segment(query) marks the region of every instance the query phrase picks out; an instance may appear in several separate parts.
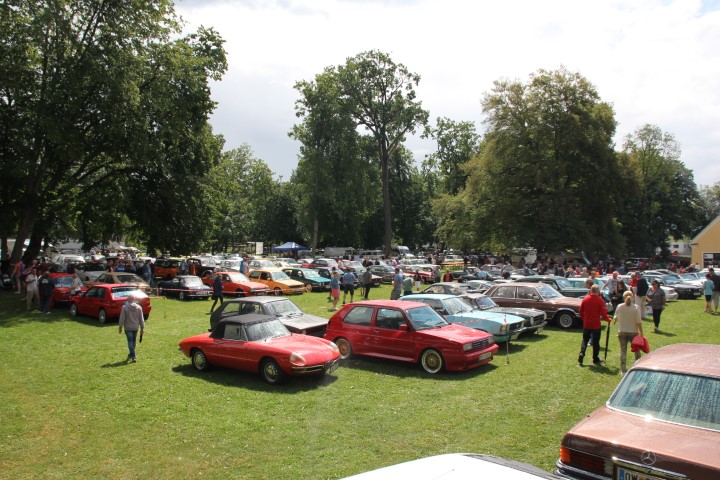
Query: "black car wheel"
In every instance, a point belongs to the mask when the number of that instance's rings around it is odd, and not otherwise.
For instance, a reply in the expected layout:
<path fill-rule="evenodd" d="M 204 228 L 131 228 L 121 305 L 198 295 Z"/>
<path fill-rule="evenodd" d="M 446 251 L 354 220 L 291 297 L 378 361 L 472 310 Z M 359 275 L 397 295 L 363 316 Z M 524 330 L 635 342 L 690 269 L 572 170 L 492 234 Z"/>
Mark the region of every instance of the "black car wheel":
<path fill-rule="evenodd" d="M 183 300 L 187 297 L 186 296 L 185 292 L 180 291 L 178 294 L 178 298 L 181 300 Z"/>
<path fill-rule="evenodd" d="M 263 360 L 261 366 L 261 374 L 265 382 L 272 385 L 280 383 L 285 379 L 286 374 L 282 370 L 274 359 L 270 358 Z"/>
<path fill-rule="evenodd" d="M 304 287 L 306 292 L 309 293 L 312 291 L 312 285 L 308 283 L 307 285 L 306 283 Z"/>
<path fill-rule="evenodd" d="M 574 321 L 574 315 L 568 312 L 560 312 L 556 315 L 555 319 L 558 326 L 564 329 L 569 329 L 573 327 Z"/>
<path fill-rule="evenodd" d="M 70 309 L 69 312 L 72 317 L 76 317 L 78 314 L 78 309 L 77 304 L 73 303 L 70 305 Z"/>
<path fill-rule="evenodd" d="M 159 288 L 158 286 L 157 293 L 158 296 L 162 296 L 163 292 L 163 290 L 160 286 Z"/>
<path fill-rule="evenodd" d="M 350 342 L 346 339 L 341 337 L 334 340 L 334 342 L 337 346 L 339 350 L 342 359 L 349 359 L 352 354 L 352 348 Z"/>
<path fill-rule="evenodd" d="M 421 364 L 424 370 L 429 373 L 435 374 L 442 370 L 444 363 L 442 356 L 437 350 L 432 349 L 428 349 L 423 352 L 421 356 Z"/>
<path fill-rule="evenodd" d="M 275 287 L 274 290 L 274 295 L 278 296 L 282 295 L 282 291 L 279 287 Z"/>
<path fill-rule="evenodd" d="M 105 324 L 107 320 L 107 314 L 105 310 L 104 309 L 100 309 L 98 313 L 98 320 L 100 324 Z"/>
<path fill-rule="evenodd" d="M 199 349 L 194 349 L 191 354 L 191 359 L 193 367 L 198 371 L 206 371 L 209 367 L 209 363 L 203 351 Z"/>

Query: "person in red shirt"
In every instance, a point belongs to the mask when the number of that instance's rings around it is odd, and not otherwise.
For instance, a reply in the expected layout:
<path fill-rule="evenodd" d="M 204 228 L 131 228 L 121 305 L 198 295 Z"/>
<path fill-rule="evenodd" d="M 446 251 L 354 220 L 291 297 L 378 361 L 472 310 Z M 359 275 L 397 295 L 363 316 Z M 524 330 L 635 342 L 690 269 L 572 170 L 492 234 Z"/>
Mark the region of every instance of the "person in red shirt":
<path fill-rule="evenodd" d="M 578 364 L 582 365 L 588 343 L 592 342 L 593 354 L 593 363 L 597 365 L 601 363 L 599 356 L 601 331 L 601 318 L 606 320 L 609 324 L 611 320 L 608 315 L 606 305 L 604 300 L 600 294 L 600 287 L 597 285 L 593 285 L 588 294 L 584 298 L 581 303 L 579 311 L 583 324 L 583 333 L 581 347 L 578 359 Z"/>

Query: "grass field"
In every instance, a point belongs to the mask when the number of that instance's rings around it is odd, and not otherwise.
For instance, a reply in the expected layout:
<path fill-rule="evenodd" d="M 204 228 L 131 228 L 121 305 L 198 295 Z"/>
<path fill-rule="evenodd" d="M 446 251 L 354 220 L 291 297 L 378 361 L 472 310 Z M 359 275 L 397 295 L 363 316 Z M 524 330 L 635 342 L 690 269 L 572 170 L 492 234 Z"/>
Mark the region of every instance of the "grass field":
<path fill-rule="evenodd" d="M 0 292 L 0 402 L 0 469 L 4 478 L 127 479 L 169 478 L 332 479 L 420 457 L 453 452 L 486 453 L 528 462 L 551 472 L 563 433 L 606 400 L 620 379 L 617 340 L 611 337 L 607 366 L 576 366 L 581 332 L 554 329 L 510 343 L 508 356 L 504 345 L 491 364 L 465 373 L 429 375 L 416 365 L 354 357 L 325 379 L 293 379 L 281 386 L 269 387 L 256 375 L 220 369 L 198 374 L 177 348 L 179 339 L 208 330 L 210 302 L 184 302 L 174 299 L 155 299 L 143 343 L 138 346 L 138 364 L 125 364 L 126 342 L 114 322 L 101 327 L 94 318 L 71 318 L 66 309 L 58 308 L 50 315 L 25 312 L 19 295 Z M 704 300 L 672 302 L 663 315 L 661 333 L 653 334 L 650 321 L 645 325 L 652 349 L 671 343 L 720 343 L 720 316 L 703 314 Z M 326 294 L 312 293 L 292 298 L 306 312 L 328 317 Z M 372 290 L 371 298 L 389 298 L 388 286 Z"/>

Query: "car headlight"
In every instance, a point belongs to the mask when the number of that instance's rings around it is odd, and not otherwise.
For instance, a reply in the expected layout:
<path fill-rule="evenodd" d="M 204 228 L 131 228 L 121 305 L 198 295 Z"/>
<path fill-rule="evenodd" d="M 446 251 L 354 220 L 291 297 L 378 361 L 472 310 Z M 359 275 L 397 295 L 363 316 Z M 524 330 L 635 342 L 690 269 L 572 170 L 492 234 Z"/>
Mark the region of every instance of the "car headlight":
<path fill-rule="evenodd" d="M 299 366 L 303 366 L 307 363 L 305 359 L 301 354 L 293 352 L 291 354 L 289 359 L 292 364 Z"/>
<path fill-rule="evenodd" d="M 463 345 L 463 351 L 469 351 L 473 349 L 473 343 L 468 343 Z"/>
<path fill-rule="evenodd" d="M 507 331 L 508 327 L 507 324 L 504 324 L 500 326 L 499 332 L 503 332 Z"/>
<path fill-rule="evenodd" d="M 335 343 L 334 342 L 330 342 L 328 345 L 328 348 L 332 351 L 339 354 L 340 353 L 339 349 Z"/>

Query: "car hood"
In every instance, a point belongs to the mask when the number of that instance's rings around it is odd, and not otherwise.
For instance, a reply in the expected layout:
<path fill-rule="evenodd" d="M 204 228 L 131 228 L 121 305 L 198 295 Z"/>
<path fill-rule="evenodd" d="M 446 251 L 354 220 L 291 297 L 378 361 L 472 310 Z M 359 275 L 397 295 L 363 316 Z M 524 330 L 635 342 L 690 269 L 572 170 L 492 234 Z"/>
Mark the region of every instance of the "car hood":
<path fill-rule="evenodd" d="M 604 406 L 595 411 L 570 430 L 563 440 L 563 446 L 606 458 L 613 457 L 642 465 L 641 453 L 652 452 L 657 458 L 652 467 L 682 473 L 691 478 L 717 478 L 720 473 L 720 432 L 684 426 L 656 420 L 649 420 L 644 417 L 617 411 Z M 708 475 L 711 470 L 715 475 Z"/>
<path fill-rule="evenodd" d="M 278 318 L 287 326 L 290 326 L 299 330 L 308 330 L 327 325 L 328 323 L 328 319 L 309 314 L 304 313 L 300 315 L 279 316 Z"/>
<path fill-rule="evenodd" d="M 462 344 L 474 341 L 485 339 L 489 334 L 461 325 L 452 324 L 443 327 L 420 330 L 416 331 L 418 335 L 428 336 L 440 339 L 443 339 Z"/>
<path fill-rule="evenodd" d="M 546 299 L 543 301 L 547 304 L 550 304 L 556 307 L 570 307 L 574 309 L 579 310 L 582 300 L 581 298 L 567 297 L 560 297 L 558 298 Z"/>
<path fill-rule="evenodd" d="M 449 317 L 453 318 L 454 323 L 463 322 L 461 323 L 467 326 L 472 326 L 472 322 L 486 322 L 488 321 L 501 324 L 506 323 L 510 324 L 523 322 L 522 318 L 518 316 L 501 313 L 491 312 L 493 311 L 474 310 L 469 312 L 464 312 L 449 316 Z"/>
<path fill-rule="evenodd" d="M 242 282 L 241 284 L 248 287 L 252 290 L 263 290 L 267 289 L 267 285 L 257 282 L 253 281 L 250 281 L 246 282 Z"/>
<path fill-rule="evenodd" d="M 530 317 L 541 316 L 545 313 L 541 310 L 530 308 L 524 308 L 502 307 L 494 307 L 486 311 L 488 311 L 505 314 L 515 315 L 523 317 L 524 316 L 532 316 Z"/>
<path fill-rule="evenodd" d="M 331 342 L 322 338 L 299 334 L 292 334 L 286 336 L 264 340 L 259 342 L 252 342 L 277 349 L 284 350 L 289 353 L 292 352 L 302 354 L 305 358 L 308 364 L 321 363 L 340 357 L 339 353 L 335 352 L 328 346 Z"/>

